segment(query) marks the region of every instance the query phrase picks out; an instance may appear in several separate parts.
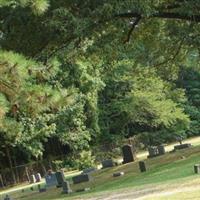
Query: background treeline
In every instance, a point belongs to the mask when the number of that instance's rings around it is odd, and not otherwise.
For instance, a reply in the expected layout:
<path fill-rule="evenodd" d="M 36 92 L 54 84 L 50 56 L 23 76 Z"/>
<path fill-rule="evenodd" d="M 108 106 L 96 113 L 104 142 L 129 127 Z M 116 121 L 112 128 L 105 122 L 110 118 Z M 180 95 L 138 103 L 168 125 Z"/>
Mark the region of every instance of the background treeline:
<path fill-rule="evenodd" d="M 137 141 L 145 146 L 175 141 L 178 136 L 185 137 L 200 135 L 200 66 L 199 62 L 200 30 L 199 0 L 159 0 L 151 1 L 89 0 L 85 1 L 79 0 L 0 0 L 0 159 L 0 170 L 17 166 L 23 164 L 65 154 L 70 158 L 82 158 L 83 161 L 99 152 L 102 146 L 108 149 L 122 142 L 124 138 L 135 137 Z"/>

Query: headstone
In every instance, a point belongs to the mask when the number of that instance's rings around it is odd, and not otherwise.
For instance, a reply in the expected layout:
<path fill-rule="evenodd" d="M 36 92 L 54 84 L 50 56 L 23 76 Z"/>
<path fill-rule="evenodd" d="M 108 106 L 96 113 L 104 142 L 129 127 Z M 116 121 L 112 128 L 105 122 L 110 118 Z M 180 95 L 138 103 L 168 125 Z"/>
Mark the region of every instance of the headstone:
<path fill-rule="evenodd" d="M 196 174 L 200 174 L 200 164 L 195 164 L 194 167 L 194 171 Z"/>
<path fill-rule="evenodd" d="M 160 155 L 164 155 L 165 153 L 165 149 L 164 145 L 161 145 L 157 147 L 158 149 L 158 154 Z"/>
<path fill-rule="evenodd" d="M 8 196 L 10 195 L 6 195 L 4 199 L 5 200 L 13 200 Z"/>
<path fill-rule="evenodd" d="M 72 178 L 74 184 L 82 183 L 83 182 L 87 182 L 91 180 L 91 176 L 88 174 L 83 174 L 73 177 Z"/>
<path fill-rule="evenodd" d="M 47 176 L 46 174 L 45 179 L 47 187 L 51 187 L 59 185 L 58 184 L 57 179 L 55 173 L 51 172 L 52 173 L 47 173 Z"/>
<path fill-rule="evenodd" d="M 85 192 L 90 190 L 90 188 L 82 188 L 84 189 L 79 189 L 75 191 L 77 192 Z"/>
<path fill-rule="evenodd" d="M 149 153 L 148 158 L 150 158 L 155 157 L 159 155 L 158 148 L 156 147 L 149 147 L 148 150 Z"/>
<path fill-rule="evenodd" d="M 58 185 L 57 183 L 57 187 L 62 187 L 63 182 L 65 181 L 65 177 L 63 172 L 61 171 L 59 171 L 55 173 Z"/>
<path fill-rule="evenodd" d="M 42 180 L 41 176 L 41 175 L 42 174 L 38 173 L 36 175 L 35 173 L 36 182 L 41 182 L 41 178 Z"/>
<path fill-rule="evenodd" d="M 97 169 L 93 167 L 85 169 L 84 169 L 82 173 L 83 174 L 88 174 L 96 171 Z"/>
<path fill-rule="evenodd" d="M 144 161 L 139 161 L 139 168 L 141 172 L 146 172 L 146 166 Z"/>
<path fill-rule="evenodd" d="M 176 145 L 174 146 L 174 150 L 179 150 L 189 148 L 192 146 L 190 143 L 186 143 L 184 144 Z"/>
<path fill-rule="evenodd" d="M 113 177 L 123 176 L 124 174 L 124 172 L 115 172 L 114 174 L 113 172 Z"/>
<path fill-rule="evenodd" d="M 135 157 L 133 147 L 132 145 L 125 145 L 122 147 L 123 157 L 123 164 L 135 161 Z"/>
<path fill-rule="evenodd" d="M 68 181 L 64 181 L 62 184 L 63 189 L 63 193 L 66 194 L 68 194 L 72 192 L 71 187 L 70 189 L 70 185 Z"/>
<path fill-rule="evenodd" d="M 107 168 L 115 166 L 114 165 L 113 160 L 112 159 L 109 159 L 102 161 L 102 168 Z"/>
<path fill-rule="evenodd" d="M 45 192 L 46 192 L 46 188 L 45 187 L 43 188 L 42 189 L 40 185 L 38 185 L 38 190 L 40 193 Z"/>
<path fill-rule="evenodd" d="M 31 175 L 30 177 L 30 181 L 31 185 L 32 183 L 36 183 L 36 180 L 35 175 Z"/>

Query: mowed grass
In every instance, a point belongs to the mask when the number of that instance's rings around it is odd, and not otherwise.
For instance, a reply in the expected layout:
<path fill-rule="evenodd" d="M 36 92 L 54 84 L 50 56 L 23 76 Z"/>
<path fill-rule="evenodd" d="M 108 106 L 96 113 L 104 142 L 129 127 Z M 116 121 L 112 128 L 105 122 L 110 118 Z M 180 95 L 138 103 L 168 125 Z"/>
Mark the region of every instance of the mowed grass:
<path fill-rule="evenodd" d="M 124 188 L 129 189 L 138 189 L 159 186 L 165 184 L 173 185 L 180 184 L 187 180 L 188 181 L 198 179 L 199 176 L 194 174 L 193 165 L 200 162 L 200 146 L 196 146 L 189 149 L 183 150 L 173 153 L 168 153 L 165 155 L 150 159 L 146 159 L 145 162 L 147 166 L 148 171 L 144 173 L 140 173 L 138 166 L 138 161 L 124 165 L 120 165 L 113 168 L 99 170 L 93 174 L 93 181 L 75 185 L 71 185 L 73 191 L 81 188 L 90 187 L 91 189 L 89 192 L 73 193 L 69 195 L 61 194 L 62 189 L 50 189 L 45 193 L 39 193 L 36 191 L 31 192 L 30 190 L 23 192 L 13 193 L 12 197 L 19 200 L 52 200 L 83 199 L 87 199 L 94 196 L 101 196 L 101 194 L 105 194 L 107 192 L 119 191 Z M 125 175 L 121 177 L 112 177 L 113 172 L 124 171 Z M 156 197 L 152 199 L 159 199 Z"/>

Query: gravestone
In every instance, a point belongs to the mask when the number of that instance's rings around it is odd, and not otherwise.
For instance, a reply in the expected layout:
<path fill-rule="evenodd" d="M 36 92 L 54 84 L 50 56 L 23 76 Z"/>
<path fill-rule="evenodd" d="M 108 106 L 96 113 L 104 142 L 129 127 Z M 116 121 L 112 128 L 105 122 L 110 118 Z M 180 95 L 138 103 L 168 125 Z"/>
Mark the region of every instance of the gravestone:
<path fill-rule="evenodd" d="M 68 181 L 65 181 L 62 183 L 63 191 L 62 193 L 67 194 L 71 193 L 72 191 L 70 187 L 70 185 Z"/>
<path fill-rule="evenodd" d="M 192 146 L 190 143 L 184 143 L 186 144 L 175 145 L 174 148 L 175 151 L 178 150 L 189 148 Z"/>
<path fill-rule="evenodd" d="M 123 159 L 123 164 L 135 161 L 135 157 L 133 149 L 133 146 L 131 145 L 125 145 L 122 147 Z"/>
<path fill-rule="evenodd" d="M 158 148 L 158 154 L 160 155 L 164 155 L 165 153 L 165 149 L 164 145 L 160 145 L 156 148 Z"/>
<path fill-rule="evenodd" d="M 65 177 L 63 172 L 61 171 L 59 171 L 55 173 L 58 185 L 57 183 L 57 187 L 62 187 L 63 182 L 65 181 Z"/>
<path fill-rule="evenodd" d="M 144 161 L 139 161 L 139 166 L 140 172 L 146 172 L 146 166 Z"/>
<path fill-rule="evenodd" d="M 195 164 L 194 167 L 194 171 L 196 174 L 200 174 L 200 164 Z"/>
<path fill-rule="evenodd" d="M 96 171 L 97 169 L 93 167 L 89 168 L 87 168 L 83 170 L 82 174 L 88 174 Z"/>
<path fill-rule="evenodd" d="M 42 174 L 39 173 L 35 174 L 36 183 L 37 182 L 41 182 L 41 178 L 42 180 L 41 175 Z"/>
<path fill-rule="evenodd" d="M 115 172 L 114 174 L 113 172 L 113 177 L 123 176 L 124 174 L 124 172 Z"/>
<path fill-rule="evenodd" d="M 113 160 L 112 159 L 109 159 L 102 161 L 102 168 L 107 168 L 115 166 L 114 165 Z"/>
<path fill-rule="evenodd" d="M 46 174 L 45 179 L 47 187 L 51 187 L 59 185 L 58 184 L 57 179 L 55 173 L 51 172 L 52 173 L 47 173 L 47 176 Z"/>
<path fill-rule="evenodd" d="M 149 147 L 148 150 L 149 153 L 148 158 L 150 158 L 155 157 L 159 155 L 158 148 L 156 147 Z"/>
<path fill-rule="evenodd" d="M 30 181 L 31 185 L 32 183 L 36 183 L 36 180 L 35 175 L 31 175 L 30 177 Z"/>
<path fill-rule="evenodd" d="M 90 188 L 84 188 L 76 190 L 76 192 L 85 192 L 90 190 Z"/>
<path fill-rule="evenodd" d="M 73 177 L 72 178 L 74 184 L 82 183 L 83 182 L 87 182 L 91 180 L 91 176 L 88 174 L 83 174 Z"/>

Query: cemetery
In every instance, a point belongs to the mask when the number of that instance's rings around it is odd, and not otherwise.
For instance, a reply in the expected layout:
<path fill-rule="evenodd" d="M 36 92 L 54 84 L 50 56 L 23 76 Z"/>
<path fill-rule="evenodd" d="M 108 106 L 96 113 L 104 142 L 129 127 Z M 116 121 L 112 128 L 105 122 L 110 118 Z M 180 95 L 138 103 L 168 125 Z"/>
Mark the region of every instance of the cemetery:
<path fill-rule="evenodd" d="M 175 184 L 174 180 L 180 181 L 187 179 L 189 184 L 191 180 L 200 181 L 197 174 L 200 174 L 200 159 L 199 161 L 200 153 L 200 144 L 195 144 L 195 146 L 177 151 L 176 152 L 170 151 L 175 146 L 165 147 L 165 154 L 162 156 L 150 157 L 137 153 L 137 158 L 136 158 L 130 162 L 124 163 L 124 160 L 129 159 L 132 152 L 132 156 L 136 154 L 133 150 L 126 154 L 127 158 L 124 154 L 124 150 L 128 146 L 126 145 L 122 147 L 121 164 L 110 166 L 112 159 L 106 160 L 97 168 L 94 167 L 88 168 L 74 175 L 65 177 L 63 171 L 51 172 L 53 171 L 48 171 L 45 177 L 45 182 L 41 182 L 40 184 L 31 186 L 29 189 L 23 189 L 23 191 L 12 192 L 4 196 L 6 200 L 9 198 L 25 200 L 43 199 L 45 200 L 50 199 L 54 199 L 58 197 L 62 199 L 79 199 L 80 195 L 84 199 L 89 199 L 99 194 L 104 190 L 105 193 L 109 191 L 117 193 L 124 188 L 128 191 L 129 190 L 146 185 L 147 189 L 152 184 L 157 188 L 160 184 L 164 186 L 165 184 L 170 183 Z M 119 194 L 119 200 L 122 193 Z M 184 154 L 184 159 L 181 158 Z M 108 164 L 105 168 L 105 163 Z M 149 153 L 147 150 L 147 156 Z"/>
<path fill-rule="evenodd" d="M 200 0 L 0 0 L 0 200 L 154 200 L 200 200 Z"/>

